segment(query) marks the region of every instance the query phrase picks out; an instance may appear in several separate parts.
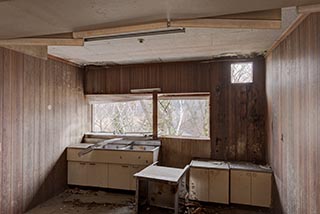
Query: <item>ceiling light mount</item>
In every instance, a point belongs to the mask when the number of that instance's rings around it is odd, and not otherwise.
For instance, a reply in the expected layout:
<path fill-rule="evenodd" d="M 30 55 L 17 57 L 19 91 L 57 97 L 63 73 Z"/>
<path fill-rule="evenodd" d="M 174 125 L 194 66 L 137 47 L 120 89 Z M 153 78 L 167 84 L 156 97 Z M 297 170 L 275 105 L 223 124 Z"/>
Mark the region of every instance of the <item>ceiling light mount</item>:
<path fill-rule="evenodd" d="M 181 33 L 185 33 L 185 28 L 171 28 L 169 29 L 160 30 L 152 31 L 140 32 L 121 34 L 95 37 L 85 38 L 84 41 L 87 42 L 99 41 L 106 40 L 119 39 L 137 37 L 153 36 L 162 35 L 172 34 Z"/>

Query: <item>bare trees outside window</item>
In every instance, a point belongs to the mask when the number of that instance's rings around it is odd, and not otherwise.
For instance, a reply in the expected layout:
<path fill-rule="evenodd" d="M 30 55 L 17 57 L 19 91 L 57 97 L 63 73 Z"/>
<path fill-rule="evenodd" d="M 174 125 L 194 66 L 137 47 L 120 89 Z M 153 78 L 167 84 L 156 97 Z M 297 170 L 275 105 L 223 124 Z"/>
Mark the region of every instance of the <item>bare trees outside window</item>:
<path fill-rule="evenodd" d="M 158 128 L 159 136 L 180 136 L 198 138 L 209 138 L 209 96 L 205 97 L 194 97 L 190 99 L 175 97 L 173 98 L 159 99 L 158 108 Z M 100 104 L 93 104 L 93 117 L 92 126 L 94 132 L 103 132 L 117 134 L 152 134 L 152 100 L 138 100 L 140 101 L 119 102 Z"/>
<path fill-rule="evenodd" d="M 252 83 L 253 81 L 253 67 L 252 62 L 248 62 L 250 63 L 235 63 L 231 64 L 231 83 Z"/>
<path fill-rule="evenodd" d="M 152 100 L 138 100 L 140 101 L 118 102 L 102 104 L 93 104 L 93 124 L 92 131 L 97 132 L 104 132 L 117 134 L 121 134 L 140 133 L 145 134 L 152 133 Z"/>
<path fill-rule="evenodd" d="M 159 100 L 158 125 L 159 136 L 182 136 L 186 137 L 207 138 L 209 137 L 209 98 L 181 99 L 176 99 Z"/>

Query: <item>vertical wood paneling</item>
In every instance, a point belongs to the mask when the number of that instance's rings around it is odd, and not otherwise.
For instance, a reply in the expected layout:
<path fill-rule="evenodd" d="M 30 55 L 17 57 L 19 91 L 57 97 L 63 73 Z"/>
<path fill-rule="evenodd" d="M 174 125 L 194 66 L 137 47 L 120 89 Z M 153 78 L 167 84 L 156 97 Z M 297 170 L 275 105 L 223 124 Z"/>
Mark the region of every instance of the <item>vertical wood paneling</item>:
<path fill-rule="evenodd" d="M 149 88 L 160 88 L 163 93 L 211 92 L 210 111 L 211 157 L 215 159 L 252 161 L 260 163 L 265 162 L 265 114 L 266 110 L 265 91 L 265 65 L 264 58 L 256 58 L 251 60 L 254 65 L 254 83 L 245 85 L 231 84 L 230 75 L 230 68 L 232 61 L 202 62 L 183 62 L 116 66 L 112 66 L 108 68 L 100 67 L 87 67 L 85 82 L 85 93 L 90 94 L 125 94 L 130 93 L 130 89 Z M 177 154 L 184 152 L 182 146 L 181 149 L 177 150 Z M 177 149 L 173 144 L 172 150 Z"/>
<path fill-rule="evenodd" d="M 319 212 L 320 197 L 319 199 L 320 186 L 319 177 L 320 172 L 319 167 L 320 160 L 319 145 L 319 119 L 320 109 L 319 105 L 320 95 L 320 27 L 320 12 L 309 16 L 267 57 L 267 95 L 268 117 L 267 121 L 268 145 L 268 159 L 274 170 L 274 174 L 276 183 L 277 200 L 275 201 L 276 213 L 301 214 L 299 213 L 314 214 Z"/>
<path fill-rule="evenodd" d="M 51 60 L 45 61 L 1 48 L 0 49 L 0 175 L 0 213 L 21 213 L 60 192 L 66 187 L 66 176 L 67 172 L 65 148 L 71 144 L 80 142 L 84 132 L 88 130 L 88 109 L 83 92 L 83 70 L 63 63 Z"/>

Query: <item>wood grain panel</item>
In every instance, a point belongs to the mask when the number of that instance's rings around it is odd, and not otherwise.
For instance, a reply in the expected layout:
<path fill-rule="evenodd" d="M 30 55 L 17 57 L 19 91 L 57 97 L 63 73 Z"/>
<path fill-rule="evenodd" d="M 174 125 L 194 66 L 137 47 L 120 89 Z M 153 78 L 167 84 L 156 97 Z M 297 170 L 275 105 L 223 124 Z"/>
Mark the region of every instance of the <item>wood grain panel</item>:
<path fill-rule="evenodd" d="M 22 213 L 41 202 L 62 191 L 66 186 L 67 171 L 65 149 L 70 144 L 80 142 L 84 132 L 88 130 L 88 108 L 84 98 L 82 81 L 83 77 L 82 69 L 51 60 L 45 61 L 2 48 L 0 48 L 0 171 L 0 213 Z"/>
<path fill-rule="evenodd" d="M 230 77 L 230 70 L 231 63 L 239 60 L 226 59 L 209 62 L 187 62 L 165 63 L 145 64 L 104 67 L 86 67 L 85 86 L 85 94 L 126 94 L 130 93 L 130 89 L 153 88 L 160 88 L 163 93 L 211 92 L 210 107 L 210 120 L 211 150 L 209 156 L 215 159 L 224 160 L 234 160 L 251 161 L 261 163 L 265 163 L 265 114 L 266 110 L 265 89 L 265 63 L 264 58 L 246 59 L 253 62 L 254 82 L 251 84 L 231 84 Z M 190 147 L 183 141 L 177 140 L 171 141 L 172 145 L 165 142 L 164 150 L 169 154 L 173 154 L 173 158 L 168 157 L 168 163 L 181 166 L 190 160 L 190 155 L 184 155 Z M 180 164 L 178 158 L 175 160 L 177 154 L 181 154 L 182 158 Z M 201 155 L 207 156 L 207 151 Z"/>
<path fill-rule="evenodd" d="M 286 213 L 295 214 L 302 213 L 309 214 L 318 213 L 320 209 L 320 198 L 319 194 L 320 190 L 319 170 L 320 156 L 319 132 L 320 96 L 320 60 L 320 13 L 316 13 L 309 16 L 284 40 L 274 49 L 267 58 L 267 76 L 266 80 L 268 115 L 267 121 L 268 145 L 268 159 L 273 168 L 276 185 L 277 200 L 275 200 L 275 213 Z"/>

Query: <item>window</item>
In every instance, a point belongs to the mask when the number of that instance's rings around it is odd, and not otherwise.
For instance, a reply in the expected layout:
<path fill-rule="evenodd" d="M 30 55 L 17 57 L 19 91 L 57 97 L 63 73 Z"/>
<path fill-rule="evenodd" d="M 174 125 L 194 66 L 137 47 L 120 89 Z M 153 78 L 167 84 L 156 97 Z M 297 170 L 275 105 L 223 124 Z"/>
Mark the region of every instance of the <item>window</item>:
<path fill-rule="evenodd" d="M 139 97 L 132 98 L 132 95 L 120 96 L 102 97 L 96 96 L 89 98 L 89 101 L 92 105 L 92 131 L 109 134 L 122 135 L 153 135 L 153 102 L 150 95 L 143 98 Z M 158 94 L 158 136 L 172 136 L 179 137 L 202 138 L 209 139 L 209 93 L 203 93 L 199 94 Z"/>
<path fill-rule="evenodd" d="M 252 83 L 253 81 L 253 67 L 252 62 L 248 62 L 250 63 L 235 63 L 231 64 L 231 83 Z"/>
<path fill-rule="evenodd" d="M 203 138 L 209 138 L 209 95 L 201 97 L 200 96 L 186 97 L 169 97 L 161 96 L 159 97 L 158 112 L 158 130 L 159 136 L 178 136 L 182 137 Z"/>
<path fill-rule="evenodd" d="M 117 134 L 152 134 L 152 100 L 139 100 L 137 101 L 119 102 L 115 102 L 99 104 L 93 104 L 92 121 L 92 132 L 101 132 Z"/>

